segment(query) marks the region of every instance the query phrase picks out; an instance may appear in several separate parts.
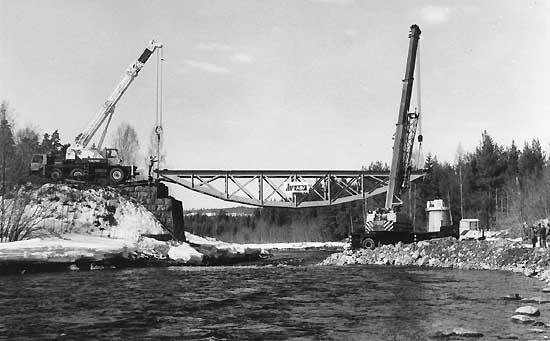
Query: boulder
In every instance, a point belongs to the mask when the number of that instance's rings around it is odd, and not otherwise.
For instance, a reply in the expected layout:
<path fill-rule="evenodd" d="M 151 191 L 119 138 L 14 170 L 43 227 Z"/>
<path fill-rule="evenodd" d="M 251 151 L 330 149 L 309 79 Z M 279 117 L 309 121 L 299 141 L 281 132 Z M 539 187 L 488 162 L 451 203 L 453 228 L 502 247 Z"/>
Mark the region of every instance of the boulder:
<path fill-rule="evenodd" d="M 512 321 L 516 323 L 527 324 L 531 324 L 535 322 L 536 321 L 532 318 L 526 315 L 516 314 L 518 315 L 513 315 L 511 318 Z"/>
<path fill-rule="evenodd" d="M 465 337 L 472 337 L 476 338 L 483 337 L 483 334 L 479 332 L 472 330 L 460 327 L 454 327 L 456 328 L 451 328 L 439 331 L 436 332 L 433 336 L 437 338 L 447 338 L 457 336 L 464 338 Z"/>
<path fill-rule="evenodd" d="M 537 321 L 532 324 L 534 326 L 535 326 L 547 328 L 550 327 L 550 325 L 542 321 Z"/>
<path fill-rule="evenodd" d="M 526 268 L 523 270 L 523 274 L 528 277 L 532 277 L 532 276 L 536 275 L 536 271 L 532 269 L 528 268 Z"/>
<path fill-rule="evenodd" d="M 547 288 L 543 288 L 541 291 L 546 293 L 550 292 L 550 287 L 545 287 Z"/>
<path fill-rule="evenodd" d="M 550 303 L 550 300 L 539 296 L 536 297 L 526 298 L 521 299 L 521 302 L 526 303 L 532 303 L 543 304 Z"/>
<path fill-rule="evenodd" d="M 521 296 L 517 293 L 513 294 L 510 294 L 503 297 L 501 298 L 504 300 L 522 300 Z"/>
<path fill-rule="evenodd" d="M 524 306 L 520 307 L 515 310 L 515 314 L 518 314 L 532 316 L 538 316 L 541 314 L 540 313 L 539 309 L 533 306 L 531 306 L 527 305 L 529 306 Z"/>
<path fill-rule="evenodd" d="M 545 329 L 535 328 L 531 328 L 530 331 L 536 333 L 543 333 L 547 331 Z"/>

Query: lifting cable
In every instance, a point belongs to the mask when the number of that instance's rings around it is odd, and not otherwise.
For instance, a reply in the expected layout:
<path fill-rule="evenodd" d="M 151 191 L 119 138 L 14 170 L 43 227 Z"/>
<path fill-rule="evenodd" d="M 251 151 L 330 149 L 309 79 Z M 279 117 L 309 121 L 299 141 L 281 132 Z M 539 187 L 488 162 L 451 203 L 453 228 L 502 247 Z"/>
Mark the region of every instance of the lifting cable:
<path fill-rule="evenodd" d="M 422 148 L 423 139 L 422 130 L 422 120 L 421 97 L 421 84 L 420 51 L 420 40 L 417 47 L 416 70 L 416 80 L 417 106 L 418 122 L 417 127 L 418 151 L 416 163 L 416 169 L 420 169 L 423 165 L 424 159 Z"/>
<path fill-rule="evenodd" d="M 163 132 L 162 123 L 162 62 L 164 61 L 163 52 L 163 47 L 160 47 L 157 53 L 157 75 L 156 82 L 157 80 L 156 89 L 156 115 L 155 132 L 157 139 L 157 151 L 156 149 L 157 170 L 161 169 L 160 168 L 161 158 L 160 152 L 161 146 L 161 136 Z M 159 175 L 157 172 L 157 179 Z"/>

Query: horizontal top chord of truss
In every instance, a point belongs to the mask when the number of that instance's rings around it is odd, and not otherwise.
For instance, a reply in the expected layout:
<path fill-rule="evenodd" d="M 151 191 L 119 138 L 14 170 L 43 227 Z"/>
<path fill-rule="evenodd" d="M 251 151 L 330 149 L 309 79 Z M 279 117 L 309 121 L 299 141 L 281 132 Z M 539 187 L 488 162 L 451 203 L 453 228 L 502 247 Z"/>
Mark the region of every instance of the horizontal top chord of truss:
<path fill-rule="evenodd" d="M 156 171 L 161 180 L 181 185 L 191 190 L 218 198 L 227 201 L 256 206 L 267 207 L 286 207 L 291 208 L 314 207 L 334 205 L 363 199 L 387 192 L 389 177 L 389 172 L 380 171 L 352 170 L 209 170 L 169 170 L 165 169 Z M 413 171 L 411 175 L 411 182 L 425 175 L 423 171 Z"/>

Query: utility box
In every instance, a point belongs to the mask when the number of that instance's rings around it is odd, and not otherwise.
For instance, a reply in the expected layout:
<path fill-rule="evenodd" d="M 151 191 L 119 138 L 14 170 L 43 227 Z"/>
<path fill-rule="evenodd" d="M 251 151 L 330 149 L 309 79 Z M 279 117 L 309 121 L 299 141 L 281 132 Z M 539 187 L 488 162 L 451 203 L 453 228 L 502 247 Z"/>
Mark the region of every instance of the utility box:
<path fill-rule="evenodd" d="M 479 223 L 479 219 L 461 219 L 459 226 L 459 231 L 460 239 L 477 239 L 483 236 L 483 232 L 481 227 Z"/>
<path fill-rule="evenodd" d="M 427 202 L 426 213 L 427 211 L 428 221 L 427 232 L 439 232 L 442 226 L 447 226 L 451 225 L 450 218 L 450 209 L 445 204 L 443 200 L 439 199 L 435 199 L 435 200 Z"/>

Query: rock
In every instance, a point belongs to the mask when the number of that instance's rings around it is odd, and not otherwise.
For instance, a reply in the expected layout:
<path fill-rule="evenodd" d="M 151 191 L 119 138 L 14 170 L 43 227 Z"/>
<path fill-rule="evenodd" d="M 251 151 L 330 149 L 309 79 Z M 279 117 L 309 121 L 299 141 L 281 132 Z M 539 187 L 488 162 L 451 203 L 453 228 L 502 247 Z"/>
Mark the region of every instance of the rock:
<path fill-rule="evenodd" d="M 429 257 L 428 256 L 424 256 L 420 258 L 416 262 L 418 266 L 423 266 L 427 265 L 429 261 Z"/>
<path fill-rule="evenodd" d="M 545 270 L 539 273 L 539 278 L 544 281 L 546 281 L 550 280 L 550 270 Z"/>
<path fill-rule="evenodd" d="M 97 270 L 104 270 L 105 268 L 105 267 L 101 265 L 97 265 L 92 263 L 90 266 L 90 270 L 92 271 Z"/>
<path fill-rule="evenodd" d="M 539 316 L 540 314 L 540 312 L 538 308 L 531 306 L 522 306 L 515 310 L 515 314 L 518 314 L 532 316 Z"/>
<path fill-rule="evenodd" d="M 543 327 L 546 328 L 550 327 L 550 325 L 542 321 L 537 321 L 533 323 L 533 326 Z"/>
<path fill-rule="evenodd" d="M 531 324 L 535 322 L 536 321 L 532 318 L 526 315 L 513 315 L 511 318 L 512 321 L 517 323 L 526 324 Z"/>
<path fill-rule="evenodd" d="M 453 329 L 454 335 L 458 336 L 467 337 L 482 337 L 483 335 L 482 333 L 475 331 L 459 327 Z"/>
<path fill-rule="evenodd" d="M 441 338 L 446 338 L 455 336 L 466 337 L 483 337 L 483 334 L 479 332 L 464 328 L 460 327 L 454 327 L 456 328 L 451 328 L 440 331 L 437 331 L 434 335 L 434 337 Z"/>
<path fill-rule="evenodd" d="M 500 340 L 518 340 L 519 338 L 519 337 L 513 334 L 509 334 L 505 335 L 497 336 L 496 338 Z"/>
<path fill-rule="evenodd" d="M 550 300 L 546 299 L 547 298 L 540 297 L 536 296 L 538 297 L 534 297 L 521 299 L 521 302 L 528 303 L 532 303 L 543 304 L 550 303 Z"/>
<path fill-rule="evenodd" d="M 501 298 L 504 300 L 522 300 L 521 296 L 517 293 L 513 294 L 510 294 L 503 297 Z"/>
<path fill-rule="evenodd" d="M 547 288 L 543 288 L 541 291 L 546 293 L 550 292 L 550 287 L 545 287 Z"/>
<path fill-rule="evenodd" d="M 69 266 L 69 270 L 74 271 L 78 271 L 80 270 L 79 267 L 74 264 L 72 264 Z"/>
<path fill-rule="evenodd" d="M 531 328 L 530 331 L 533 332 L 538 333 L 542 333 L 546 332 L 546 330 L 538 328 Z"/>
<path fill-rule="evenodd" d="M 526 268 L 525 270 L 524 268 L 523 274 L 528 277 L 532 277 L 532 276 L 536 275 L 536 271 L 532 269 L 528 268 Z"/>

